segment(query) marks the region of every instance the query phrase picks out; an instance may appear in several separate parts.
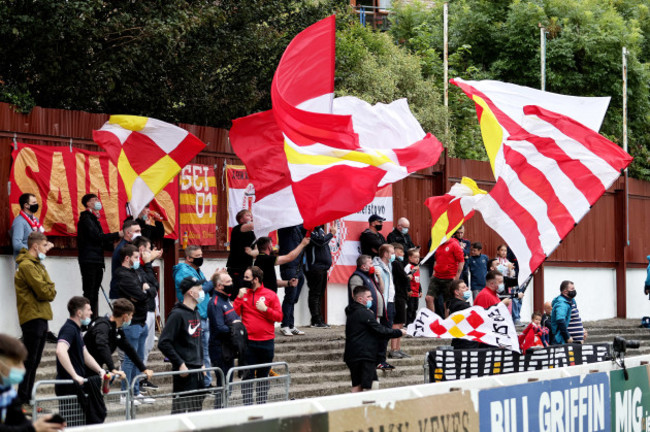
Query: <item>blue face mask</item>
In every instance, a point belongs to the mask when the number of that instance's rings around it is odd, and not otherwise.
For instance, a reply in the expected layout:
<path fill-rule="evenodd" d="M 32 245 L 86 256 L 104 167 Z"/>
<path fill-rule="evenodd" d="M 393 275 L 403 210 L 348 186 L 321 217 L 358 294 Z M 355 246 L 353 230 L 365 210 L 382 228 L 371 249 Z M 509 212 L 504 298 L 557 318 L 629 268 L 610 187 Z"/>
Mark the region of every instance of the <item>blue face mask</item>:
<path fill-rule="evenodd" d="M 395 261 L 396 257 L 396 255 L 395 254 L 391 254 L 390 259 L 390 261 L 391 263 Z"/>
<path fill-rule="evenodd" d="M 2 382 L 3 384 L 12 386 L 19 385 L 23 381 L 25 373 L 26 373 L 25 369 L 15 368 L 17 367 L 11 367 L 8 376 L 1 376 Z"/>
<path fill-rule="evenodd" d="M 123 329 L 128 328 L 131 324 L 132 320 L 128 320 L 130 321 L 123 322 L 122 326 L 121 328 Z"/>
<path fill-rule="evenodd" d="M 497 292 L 500 293 L 504 292 L 505 290 L 505 285 L 502 283 L 498 285 Z"/>
<path fill-rule="evenodd" d="M 201 289 L 200 293 L 199 291 L 199 296 L 197 300 L 198 302 L 199 303 L 203 302 L 205 298 L 205 292 Z"/>
<path fill-rule="evenodd" d="M 370 309 L 372 307 L 373 301 L 371 300 L 367 300 L 366 305 L 365 304 L 366 308 Z"/>
<path fill-rule="evenodd" d="M 471 297 L 471 291 L 468 290 L 463 293 L 463 297 L 465 300 L 469 300 Z"/>
<path fill-rule="evenodd" d="M 91 321 L 91 318 L 89 317 L 87 318 L 81 319 L 80 322 L 82 326 L 86 326 L 90 325 Z"/>
<path fill-rule="evenodd" d="M 140 265 L 140 261 L 139 260 L 135 262 L 134 262 L 132 266 L 133 269 L 135 270 L 139 269 Z"/>
<path fill-rule="evenodd" d="M 44 260 L 46 259 L 46 254 L 39 252 L 38 255 L 39 260 L 43 261 Z"/>
<path fill-rule="evenodd" d="M 410 228 L 402 228 L 401 231 L 402 234 L 405 235 L 408 233 L 409 229 Z"/>
<path fill-rule="evenodd" d="M 96 201 L 94 205 L 94 209 L 97 211 L 98 211 L 102 210 L 102 206 L 101 202 L 97 201 Z"/>
<path fill-rule="evenodd" d="M 404 259 L 404 257 L 402 256 L 397 256 L 397 258 L 399 261 L 403 261 Z"/>

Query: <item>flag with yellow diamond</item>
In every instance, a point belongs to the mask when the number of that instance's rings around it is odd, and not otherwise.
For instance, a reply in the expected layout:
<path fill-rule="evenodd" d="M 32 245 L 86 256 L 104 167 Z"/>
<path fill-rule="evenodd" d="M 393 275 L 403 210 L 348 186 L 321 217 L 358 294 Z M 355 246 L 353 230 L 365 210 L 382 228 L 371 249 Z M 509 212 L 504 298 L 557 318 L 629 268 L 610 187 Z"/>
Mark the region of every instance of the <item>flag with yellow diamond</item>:
<path fill-rule="evenodd" d="M 110 158 L 116 165 L 125 187 L 132 216 L 137 216 L 144 208 L 180 171 L 188 163 L 205 147 L 204 143 L 191 133 L 174 125 L 152 118 L 127 115 L 112 115 L 101 129 L 93 131 L 93 140 L 107 152 Z"/>

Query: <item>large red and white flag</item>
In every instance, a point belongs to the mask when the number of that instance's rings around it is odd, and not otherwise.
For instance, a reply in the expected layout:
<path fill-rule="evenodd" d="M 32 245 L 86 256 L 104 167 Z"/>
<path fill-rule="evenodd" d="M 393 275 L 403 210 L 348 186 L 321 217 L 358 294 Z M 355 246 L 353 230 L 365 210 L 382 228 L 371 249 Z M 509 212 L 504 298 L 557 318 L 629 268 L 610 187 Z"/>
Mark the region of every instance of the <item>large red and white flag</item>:
<path fill-rule="evenodd" d="M 485 144 L 495 173 L 496 184 L 488 195 L 461 198 L 461 207 L 465 213 L 475 210 L 480 211 L 485 222 L 506 241 L 517 257 L 519 264 L 519 280 L 523 281 L 538 268 L 619 176 L 633 159 L 618 146 L 596 132 L 604 117 L 603 98 L 579 98 L 543 93 L 543 98 L 538 101 L 533 98 L 539 91 L 509 84 L 494 82 L 467 83 L 457 79 L 451 81 L 458 85 L 475 101 Z M 561 112 L 551 111 L 537 103 L 551 106 Z M 576 119 L 584 120 L 589 126 L 584 125 Z"/>
<path fill-rule="evenodd" d="M 410 111 L 406 100 L 372 106 L 354 97 L 334 98 L 335 30 L 335 17 L 331 16 L 309 27 L 294 38 L 285 51 L 275 73 L 271 90 L 273 106 L 271 110 L 235 120 L 229 134 L 233 148 L 245 165 L 256 190 L 256 204 L 253 208 L 255 231 L 258 236 L 274 229 L 302 223 L 308 229 L 359 211 L 373 199 L 378 189 L 405 177 L 410 173 L 436 164 L 443 147 L 436 138 L 424 132 Z"/>

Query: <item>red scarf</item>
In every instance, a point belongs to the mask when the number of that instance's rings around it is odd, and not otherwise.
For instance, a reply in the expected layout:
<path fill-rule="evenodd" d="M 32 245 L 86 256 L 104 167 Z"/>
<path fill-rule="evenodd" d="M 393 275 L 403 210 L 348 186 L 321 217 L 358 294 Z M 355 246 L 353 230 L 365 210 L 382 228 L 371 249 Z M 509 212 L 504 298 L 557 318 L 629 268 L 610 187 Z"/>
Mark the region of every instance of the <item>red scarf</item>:
<path fill-rule="evenodd" d="M 33 219 L 26 214 L 22 209 L 19 214 L 28 222 L 33 231 L 37 231 L 44 232 L 44 229 L 42 225 L 34 215 Z"/>

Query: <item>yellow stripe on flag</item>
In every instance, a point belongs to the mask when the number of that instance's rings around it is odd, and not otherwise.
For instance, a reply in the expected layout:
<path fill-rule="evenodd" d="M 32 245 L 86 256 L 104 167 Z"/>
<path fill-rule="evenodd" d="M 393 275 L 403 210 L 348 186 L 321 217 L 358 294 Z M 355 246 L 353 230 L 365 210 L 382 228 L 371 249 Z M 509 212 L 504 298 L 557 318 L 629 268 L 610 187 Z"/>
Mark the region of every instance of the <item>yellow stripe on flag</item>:
<path fill-rule="evenodd" d="M 447 212 L 445 211 L 438 219 L 433 225 L 431 231 L 431 250 L 433 250 L 439 246 L 442 240 L 448 231 L 449 221 Z"/>
<path fill-rule="evenodd" d="M 180 213 L 180 223 L 183 225 L 199 225 L 210 224 L 214 223 L 214 212 L 212 218 L 210 216 L 209 208 L 206 208 L 206 212 L 205 212 L 203 217 L 200 218 L 196 213 Z"/>
<path fill-rule="evenodd" d="M 386 163 L 394 163 L 391 159 L 379 151 L 373 151 L 373 154 L 363 152 L 334 149 L 330 149 L 333 156 L 325 155 L 311 155 L 300 153 L 286 142 L 284 147 L 288 163 L 299 165 L 330 165 L 344 160 L 351 161 L 373 166 L 378 167 Z"/>
<path fill-rule="evenodd" d="M 142 130 L 145 126 L 149 119 L 148 117 L 135 116 L 131 115 L 111 115 L 109 119 L 108 123 L 112 124 L 116 124 L 127 130 L 138 131 Z"/>
<path fill-rule="evenodd" d="M 473 99 L 477 105 L 481 106 L 483 110 L 479 121 L 484 144 L 493 172 L 495 172 L 495 158 L 503 142 L 503 129 L 484 99 L 474 94 Z"/>
<path fill-rule="evenodd" d="M 460 183 L 466 186 L 471 189 L 472 193 L 472 196 L 480 194 L 487 194 L 487 191 L 480 189 L 477 184 L 473 179 L 466 177 L 462 177 L 461 181 Z"/>
<path fill-rule="evenodd" d="M 123 150 L 120 153 L 118 160 L 118 171 L 124 183 L 127 195 L 128 200 L 130 201 L 132 197 L 132 190 L 134 183 L 138 176 L 136 172 L 134 171 L 125 154 Z"/>

